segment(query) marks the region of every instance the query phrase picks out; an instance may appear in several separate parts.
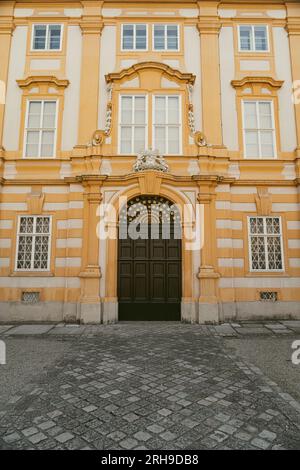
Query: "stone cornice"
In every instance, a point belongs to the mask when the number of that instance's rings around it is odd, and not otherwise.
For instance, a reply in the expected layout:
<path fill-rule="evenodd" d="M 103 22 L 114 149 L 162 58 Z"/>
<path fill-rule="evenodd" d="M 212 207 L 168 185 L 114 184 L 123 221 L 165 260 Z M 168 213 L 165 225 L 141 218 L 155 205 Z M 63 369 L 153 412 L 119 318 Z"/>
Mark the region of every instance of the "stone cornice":
<path fill-rule="evenodd" d="M 266 85 L 272 88 L 279 89 L 283 85 L 284 81 L 280 80 L 275 80 L 274 78 L 265 76 L 247 76 L 241 79 L 231 81 L 231 85 L 235 88 L 241 88 L 248 85 L 258 84 L 261 85 Z"/>
<path fill-rule="evenodd" d="M 53 76 L 29 76 L 28 78 L 22 79 L 17 80 L 18 86 L 21 88 L 28 88 L 34 85 L 37 85 L 46 84 L 50 86 L 54 86 L 57 88 L 65 88 L 70 84 L 69 80 L 65 79 L 58 79 L 57 77 Z"/>
<path fill-rule="evenodd" d="M 15 23 L 14 25 L 13 17 L 3 17 L 1 18 L 0 19 L 0 35 L 12 35 L 13 32 L 15 28 Z"/>
<path fill-rule="evenodd" d="M 179 81 L 191 84 L 194 84 L 196 78 L 194 74 L 188 73 L 184 73 L 178 70 L 173 68 L 166 64 L 158 62 L 150 61 L 135 64 L 128 68 L 121 70 L 120 72 L 107 74 L 105 77 L 107 83 L 118 81 L 120 81 L 125 78 L 130 78 L 132 75 L 137 74 L 141 71 L 146 70 L 157 70 L 168 75 L 172 79 L 176 79 Z"/>
<path fill-rule="evenodd" d="M 104 27 L 103 17 L 101 16 L 82 16 L 80 24 L 81 30 L 82 30 L 82 34 L 96 34 L 101 35 L 102 31 Z"/>
<path fill-rule="evenodd" d="M 300 17 L 298 18 L 289 18 L 287 19 L 286 30 L 287 31 L 289 35 L 300 35 Z"/>
<path fill-rule="evenodd" d="M 203 34 L 207 34 L 218 35 L 220 31 L 221 26 L 221 22 L 217 16 L 212 17 L 206 16 L 203 17 L 199 16 L 197 26 L 200 35 Z"/>

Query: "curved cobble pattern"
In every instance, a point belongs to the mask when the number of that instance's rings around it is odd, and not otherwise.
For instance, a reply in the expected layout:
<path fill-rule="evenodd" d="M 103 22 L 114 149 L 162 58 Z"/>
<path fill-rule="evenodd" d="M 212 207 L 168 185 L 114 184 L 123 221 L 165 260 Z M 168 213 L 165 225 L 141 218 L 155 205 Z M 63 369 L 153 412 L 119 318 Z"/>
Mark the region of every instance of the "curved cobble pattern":
<path fill-rule="evenodd" d="M 0 449 L 209 449 L 265 449 L 300 448 L 300 406 L 255 367 L 238 358 L 222 337 L 213 334 L 209 327 L 176 323 L 126 323 L 114 325 L 85 328 L 84 334 L 58 336 L 57 341 L 66 341 L 72 343 L 63 358 L 50 365 L 27 386 L 17 392 L 1 410 L 0 419 Z"/>

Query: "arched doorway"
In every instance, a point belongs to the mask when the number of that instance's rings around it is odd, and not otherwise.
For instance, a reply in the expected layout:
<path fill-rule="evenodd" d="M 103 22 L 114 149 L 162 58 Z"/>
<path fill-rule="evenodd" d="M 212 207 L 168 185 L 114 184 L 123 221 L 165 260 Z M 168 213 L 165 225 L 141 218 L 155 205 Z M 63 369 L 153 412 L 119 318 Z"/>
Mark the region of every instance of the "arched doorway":
<path fill-rule="evenodd" d="M 118 302 L 119 320 L 142 320 L 155 321 L 160 320 L 173 321 L 180 321 L 181 315 L 182 279 L 181 226 L 180 213 L 178 209 L 171 201 L 159 196 L 139 196 L 130 200 L 120 213 L 119 220 L 118 261 Z"/>

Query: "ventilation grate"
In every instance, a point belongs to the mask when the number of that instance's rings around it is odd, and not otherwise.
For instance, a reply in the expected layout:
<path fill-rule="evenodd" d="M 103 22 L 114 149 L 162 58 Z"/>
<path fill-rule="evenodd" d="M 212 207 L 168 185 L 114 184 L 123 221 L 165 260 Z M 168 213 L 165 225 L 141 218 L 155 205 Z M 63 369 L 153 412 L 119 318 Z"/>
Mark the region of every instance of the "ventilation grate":
<path fill-rule="evenodd" d="M 273 291 L 261 291 L 260 294 L 260 299 L 261 301 L 270 302 L 276 302 L 278 299 L 278 293 Z"/>
<path fill-rule="evenodd" d="M 24 303 L 31 304 L 38 303 L 39 301 L 40 293 L 38 292 L 28 292 L 24 291 L 26 292 L 22 292 L 22 302 Z"/>

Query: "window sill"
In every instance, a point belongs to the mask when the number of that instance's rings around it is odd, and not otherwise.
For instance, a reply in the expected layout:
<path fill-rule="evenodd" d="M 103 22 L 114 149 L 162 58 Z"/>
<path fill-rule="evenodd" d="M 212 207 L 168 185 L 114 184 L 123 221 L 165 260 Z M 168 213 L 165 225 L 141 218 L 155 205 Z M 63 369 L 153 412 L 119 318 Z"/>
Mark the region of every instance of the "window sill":
<path fill-rule="evenodd" d="M 11 277 L 25 277 L 23 276 L 30 277 L 53 277 L 54 275 L 54 273 L 49 271 L 15 271 L 10 274 Z"/>
<path fill-rule="evenodd" d="M 249 272 L 245 274 L 245 277 L 285 277 L 287 278 L 291 276 L 284 271 L 276 271 L 278 272 L 270 271 L 256 271 L 258 272 L 252 271 L 254 272 Z"/>

